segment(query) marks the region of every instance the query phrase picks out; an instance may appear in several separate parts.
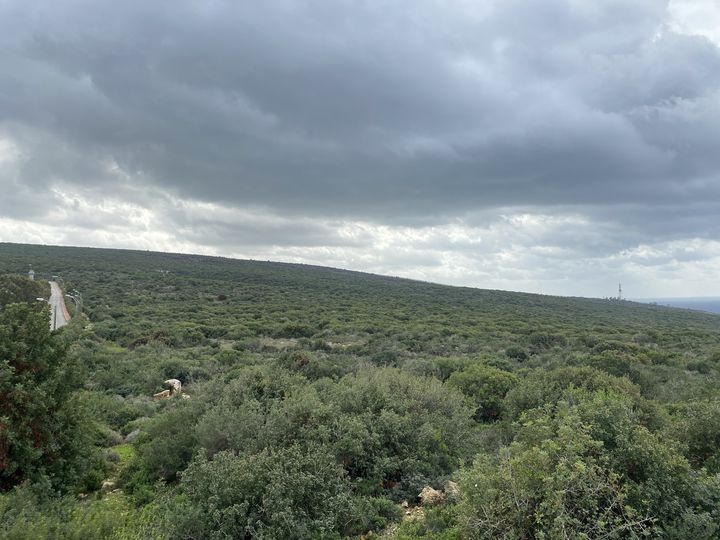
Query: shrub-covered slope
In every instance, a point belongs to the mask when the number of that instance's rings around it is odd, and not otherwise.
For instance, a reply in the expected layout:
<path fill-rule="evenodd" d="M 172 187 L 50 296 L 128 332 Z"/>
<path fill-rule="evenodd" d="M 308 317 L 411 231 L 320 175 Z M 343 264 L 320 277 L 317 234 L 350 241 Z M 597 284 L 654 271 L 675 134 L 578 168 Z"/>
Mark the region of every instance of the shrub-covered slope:
<path fill-rule="evenodd" d="M 720 413 L 720 316 L 627 302 L 547 296 L 445 286 L 321 267 L 149 252 L 0 244 L 0 274 L 22 273 L 31 263 L 39 278 L 60 274 L 67 289 L 81 292 L 84 314 L 59 333 L 69 345 L 68 361 L 79 367 L 81 383 L 72 397 L 88 418 L 86 432 L 94 437 L 97 456 L 78 484 L 59 491 L 85 495 L 41 496 L 37 479 L 0 497 L 0 533 L 19 538 L 34 526 L 80 533 L 96 522 L 99 538 L 352 538 L 371 531 L 399 538 L 627 538 L 648 536 L 714 538 L 719 527 Z M 443 503 L 403 519 L 402 500 L 414 507 L 424 486 L 445 490 Z M 168 378 L 180 379 L 188 399 L 151 400 Z M 114 483 L 115 493 L 94 493 L 104 478 Z"/>

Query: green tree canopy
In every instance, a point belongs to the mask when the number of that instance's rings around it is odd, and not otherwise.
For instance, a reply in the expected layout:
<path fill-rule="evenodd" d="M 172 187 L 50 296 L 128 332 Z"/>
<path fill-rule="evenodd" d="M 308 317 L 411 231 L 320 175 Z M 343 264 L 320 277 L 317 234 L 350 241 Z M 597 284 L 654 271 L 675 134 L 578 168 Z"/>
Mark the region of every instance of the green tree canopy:
<path fill-rule="evenodd" d="M 7 274 L 9 275 L 0 275 L 0 307 L 13 303 L 34 302 L 38 298 L 48 298 L 50 290 L 47 282 L 40 282 L 31 280 L 23 276 Z"/>
<path fill-rule="evenodd" d="M 9 304 L 0 314 L 0 490 L 7 490 L 27 479 L 32 481 L 46 475 L 56 488 L 63 488 L 75 484 L 81 475 L 84 461 L 88 454 L 88 443 L 80 413 L 73 403 L 72 394 L 77 382 L 76 371 L 67 356 L 67 346 L 60 335 L 50 332 L 48 321 L 48 309 L 38 304 Z"/>
<path fill-rule="evenodd" d="M 182 475 L 182 489 L 191 504 L 179 507 L 177 537 L 218 539 L 231 538 L 293 539 L 312 538 L 339 538 L 338 531 L 344 530 L 352 502 L 349 482 L 331 454 L 318 447 L 301 448 L 296 446 L 274 451 L 265 450 L 252 456 L 239 456 L 227 451 L 219 452 L 211 462 L 200 454 Z"/>
<path fill-rule="evenodd" d="M 477 408 L 475 416 L 478 421 L 493 421 L 498 419 L 504 411 L 503 399 L 506 395 L 517 383 L 517 376 L 509 372 L 487 365 L 478 363 L 471 365 L 462 371 L 456 371 L 449 378 L 446 384 L 461 391 L 464 395 L 468 396 Z"/>

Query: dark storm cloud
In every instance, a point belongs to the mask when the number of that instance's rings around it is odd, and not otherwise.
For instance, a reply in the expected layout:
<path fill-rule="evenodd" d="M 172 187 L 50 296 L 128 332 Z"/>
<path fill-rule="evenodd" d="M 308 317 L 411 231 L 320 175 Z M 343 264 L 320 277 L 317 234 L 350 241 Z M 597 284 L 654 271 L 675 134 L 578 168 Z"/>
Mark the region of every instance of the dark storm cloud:
<path fill-rule="evenodd" d="M 122 182 L 157 185 L 184 197 L 235 204 L 258 204 L 296 215 L 355 217 L 387 222 L 438 218 L 483 207 L 519 205 L 609 205 L 621 202 L 685 207 L 719 197 L 720 52 L 705 38 L 673 34 L 666 27 L 666 4 L 656 0 L 580 2 L 572 0 L 459 2 L 302 2 L 289 0 L 257 3 L 197 1 L 103 3 L 94 1 L 39 2 L 30 11 L 20 2 L 3 3 L 0 87 L 0 120 L 31 156 L 18 171 L 25 184 L 41 186 L 59 178 L 80 185 L 119 184 L 106 168 L 113 161 L 126 175 Z"/>
<path fill-rule="evenodd" d="M 342 227 L 341 223 L 325 222 L 309 219 L 289 219 L 264 214 L 261 210 L 239 212 L 215 206 L 207 208 L 202 205 L 189 205 L 177 204 L 164 209 L 162 217 L 182 239 L 201 245 L 211 245 L 227 248 L 241 246 L 257 248 L 259 246 L 293 246 L 297 247 L 320 246 L 339 246 L 359 248 L 369 247 L 370 239 L 367 235 L 343 236 L 338 232 Z"/>
<path fill-rule="evenodd" d="M 316 262 L 467 284 L 513 279 L 531 289 L 538 280 L 592 282 L 597 273 L 612 274 L 623 262 L 672 274 L 676 264 L 714 260 L 720 235 L 720 48 L 706 37 L 677 33 L 665 0 L 471 0 L 362 1 L 278 0 L 255 2 L 212 0 L 130 1 L 66 0 L 27 2 L 0 0 L 0 189 L 0 220 L 6 241 L 23 232 L 22 219 L 38 224 L 28 238 L 73 243 L 89 238 L 97 245 L 121 245 L 168 249 L 205 247 L 223 253 Z"/>

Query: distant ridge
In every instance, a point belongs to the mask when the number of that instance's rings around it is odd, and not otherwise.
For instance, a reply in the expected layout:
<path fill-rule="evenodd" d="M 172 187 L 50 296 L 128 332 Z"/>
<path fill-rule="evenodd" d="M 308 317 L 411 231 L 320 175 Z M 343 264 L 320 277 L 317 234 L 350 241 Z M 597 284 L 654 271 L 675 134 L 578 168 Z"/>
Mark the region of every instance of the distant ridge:
<path fill-rule="evenodd" d="M 554 295 L 443 284 L 402 277 L 311 264 L 234 258 L 216 255 L 191 254 L 120 248 L 105 248 L 0 242 L 0 272 L 24 273 L 29 260 L 36 266 L 36 272 L 61 275 L 72 278 L 79 273 L 117 272 L 124 273 L 140 270 L 155 272 L 169 269 L 179 275 L 210 279 L 231 277 L 276 286 L 278 282 L 294 285 L 308 280 L 318 286 L 334 288 L 370 287 L 374 294 L 387 295 L 401 301 L 431 301 L 435 307 L 441 305 L 454 308 L 464 306 L 505 315 L 519 307 L 526 315 L 542 313 L 563 319 L 582 316 L 576 309 L 584 310 L 583 316 L 593 319 L 601 313 L 614 319 L 619 310 L 628 314 L 635 310 L 646 313 L 668 310 L 682 316 L 683 310 L 671 309 L 678 307 L 694 311 L 684 313 L 697 317 L 720 314 L 705 307 L 670 304 L 667 298 L 659 301 L 628 299 L 620 302 L 601 298 Z"/>
<path fill-rule="evenodd" d="M 672 298 L 661 298 L 639 299 L 635 299 L 636 302 L 654 304 L 665 306 L 692 310 L 704 312 L 720 314 L 720 297 L 674 297 Z"/>

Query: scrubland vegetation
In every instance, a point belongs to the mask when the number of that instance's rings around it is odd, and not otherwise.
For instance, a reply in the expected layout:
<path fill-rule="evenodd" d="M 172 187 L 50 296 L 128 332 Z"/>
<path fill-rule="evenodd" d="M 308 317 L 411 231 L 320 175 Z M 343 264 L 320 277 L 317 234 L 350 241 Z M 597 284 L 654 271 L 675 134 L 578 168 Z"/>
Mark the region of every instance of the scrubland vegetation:
<path fill-rule="evenodd" d="M 222 539 L 229 538 L 392 538 L 487 539 L 624 538 L 711 539 L 720 537 L 720 316 L 630 303 L 457 288 L 316 267 L 156 253 L 0 244 L 0 274 L 22 274 L 31 262 L 39 277 L 60 274 L 66 287 L 83 293 L 83 313 L 60 331 L 49 333 L 46 307 L 34 299 L 48 292 L 17 277 L 0 279 L 0 474 L 0 538 Z M 151 400 L 169 377 L 181 380 L 186 399 Z M 418 509 L 420 491 L 427 485 L 442 492 L 442 500 Z"/>

